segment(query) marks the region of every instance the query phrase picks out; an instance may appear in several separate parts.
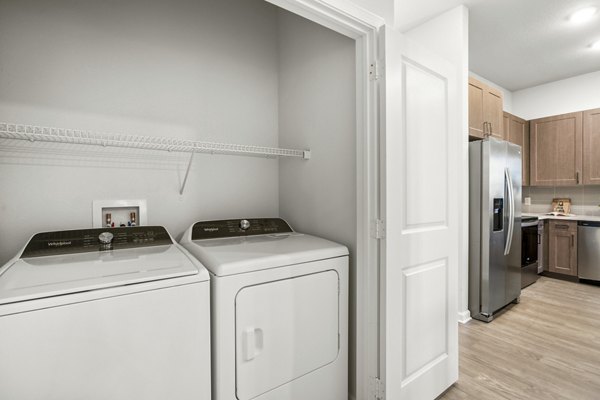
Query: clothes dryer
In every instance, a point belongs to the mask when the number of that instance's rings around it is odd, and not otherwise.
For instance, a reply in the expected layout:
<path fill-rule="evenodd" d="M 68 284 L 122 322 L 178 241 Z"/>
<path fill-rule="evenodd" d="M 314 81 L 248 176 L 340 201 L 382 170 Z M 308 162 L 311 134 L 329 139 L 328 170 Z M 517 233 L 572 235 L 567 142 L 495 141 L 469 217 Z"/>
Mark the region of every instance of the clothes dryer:
<path fill-rule="evenodd" d="M 263 219 L 206 221 L 193 224 L 184 235 L 181 243 L 204 264 L 211 274 L 213 377 L 213 400 L 301 400 L 312 399 L 347 400 L 348 355 L 348 250 L 345 246 L 317 237 L 295 232 L 281 218 Z"/>

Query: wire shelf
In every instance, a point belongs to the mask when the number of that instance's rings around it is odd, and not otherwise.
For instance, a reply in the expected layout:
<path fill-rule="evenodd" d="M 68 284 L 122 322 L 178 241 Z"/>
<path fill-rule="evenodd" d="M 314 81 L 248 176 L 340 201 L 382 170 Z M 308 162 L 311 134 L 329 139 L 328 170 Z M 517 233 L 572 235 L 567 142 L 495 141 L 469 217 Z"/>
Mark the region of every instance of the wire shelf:
<path fill-rule="evenodd" d="M 0 138 L 21 140 L 87 145 L 104 146 L 177 152 L 243 155 L 275 157 L 294 157 L 306 159 L 310 159 L 310 150 L 302 150 L 222 143 L 186 140 L 173 138 L 113 134 L 71 129 L 67 129 L 8 123 L 0 123 Z"/>

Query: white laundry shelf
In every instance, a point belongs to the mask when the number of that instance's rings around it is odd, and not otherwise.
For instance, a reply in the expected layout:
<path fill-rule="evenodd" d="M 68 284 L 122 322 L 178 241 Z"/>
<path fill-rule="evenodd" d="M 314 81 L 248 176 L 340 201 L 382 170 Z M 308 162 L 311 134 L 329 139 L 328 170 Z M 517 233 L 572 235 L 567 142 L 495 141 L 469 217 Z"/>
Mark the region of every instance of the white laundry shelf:
<path fill-rule="evenodd" d="M 183 194 L 195 153 L 225 154 L 234 155 L 275 157 L 293 157 L 302 158 L 306 160 L 310 159 L 311 154 L 310 150 L 287 149 L 258 146 L 196 141 L 173 138 L 115 134 L 99 133 L 89 131 L 7 123 L 0 123 L 0 138 L 9 139 L 58 143 L 115 147 L 191 153 L 185 176 L 179 194 Z"/>
<path fill-rule="evenodd" d="M 306 159 L 310 159 L 310 150 L 287 149 L 248 145 L 185 140 L 174 138 L 98 133 L 81 130 L 46 127 L 7 123 L 0 123 L 0 137 L 8 139 L 75 144 L 117 147 L 182 152 L 193 152 L 239 155 L 245 155 L 275 157 L 296 157 Z"/>

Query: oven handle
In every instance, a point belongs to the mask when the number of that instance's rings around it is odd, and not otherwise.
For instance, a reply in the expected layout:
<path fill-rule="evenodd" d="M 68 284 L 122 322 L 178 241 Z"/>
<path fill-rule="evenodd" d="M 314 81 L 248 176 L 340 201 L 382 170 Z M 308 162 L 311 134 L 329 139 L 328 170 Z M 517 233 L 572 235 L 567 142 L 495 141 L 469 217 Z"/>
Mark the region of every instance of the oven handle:
<path fill-rule="evenodd" d="M 521 224 L 522 228 L 532 227 L 536 227 L 538 226 L 538 222 L 536 221 L 534 222 L 526 222 Z"/>

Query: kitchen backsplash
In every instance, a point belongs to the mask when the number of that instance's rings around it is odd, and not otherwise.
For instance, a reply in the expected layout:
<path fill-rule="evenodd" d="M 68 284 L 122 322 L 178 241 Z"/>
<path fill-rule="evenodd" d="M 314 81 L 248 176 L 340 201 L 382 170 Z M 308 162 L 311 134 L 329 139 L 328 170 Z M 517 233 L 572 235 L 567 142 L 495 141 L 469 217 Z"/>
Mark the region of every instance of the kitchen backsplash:
<path fill-rule="evenodd" d="M 553 198 L 570 198 L 572 202 L 571 213 L 578 215 L 585 215 L 600 216 L 600 186 L 583 186 L 567 187 L 563 186 L 553 187 L 537 187 L 523 187 L 523 201 L 522 212 L 527 213 L 543 213 L 552 211 L 551 203 Z M 531 205 L 524 205 L 525 197 L 531 197 Z"/>

